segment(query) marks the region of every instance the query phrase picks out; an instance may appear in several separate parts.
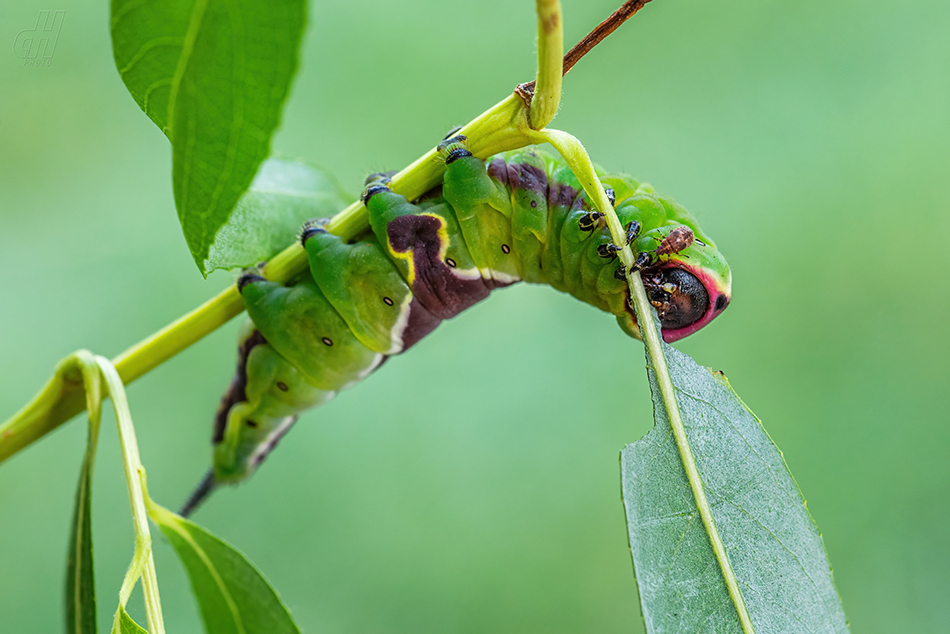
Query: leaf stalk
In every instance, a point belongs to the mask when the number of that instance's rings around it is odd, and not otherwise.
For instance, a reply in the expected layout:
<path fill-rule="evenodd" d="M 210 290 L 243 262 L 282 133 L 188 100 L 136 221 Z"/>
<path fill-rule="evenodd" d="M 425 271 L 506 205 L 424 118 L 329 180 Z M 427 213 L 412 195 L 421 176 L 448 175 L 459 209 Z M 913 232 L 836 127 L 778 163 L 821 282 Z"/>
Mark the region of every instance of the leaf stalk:
<path fill-rule="evenodd" d="M 164 634 L 165 630 L 158 588 L 157 575 L 152 552 L 148 518 L 143 491 L 144 468 L 141 462 L 134 428 L 124 386 L 117 370 L 109 359 L 96 355 L 96 360 L 108 389 L 115 411 L 126 479 L 129 493 L 135 539 L 135 548 L 132 562 L 120 590 L 120 603 L 124 608 L 136 582 L 141 576 L 149 634 Z"/>

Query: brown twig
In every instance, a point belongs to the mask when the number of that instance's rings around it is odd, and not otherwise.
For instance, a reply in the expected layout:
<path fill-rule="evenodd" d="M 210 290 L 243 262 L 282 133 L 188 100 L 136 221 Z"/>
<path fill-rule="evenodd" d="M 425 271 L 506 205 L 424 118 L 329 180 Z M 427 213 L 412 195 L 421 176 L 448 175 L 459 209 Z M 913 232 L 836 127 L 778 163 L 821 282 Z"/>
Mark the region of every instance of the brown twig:
<path fill-rule="evenodd" d="M 651 0 L 628 0 L 624 4 L 577 43 L 564 57 L 562 75 L 566 75 L 578 61 Z M 515 91 L 529 106 L 535 87 L 535 80 L 517 85 Z"/>

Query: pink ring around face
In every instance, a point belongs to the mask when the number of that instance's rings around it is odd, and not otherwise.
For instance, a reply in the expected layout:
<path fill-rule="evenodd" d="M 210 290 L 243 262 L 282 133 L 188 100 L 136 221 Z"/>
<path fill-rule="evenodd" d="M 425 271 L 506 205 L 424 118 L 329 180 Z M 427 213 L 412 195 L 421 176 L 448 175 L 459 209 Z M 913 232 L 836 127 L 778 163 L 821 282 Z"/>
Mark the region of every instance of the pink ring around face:
<path fill-rule="evenodd" d="M 661 268 L 679 268 L 685 270 L 697 278 L 709 294 L 709 303 L 706 313 L 694 323 L 678 329 L 662 329 L 662 335 L 665 342 L 671 343 L 683 338 L 699 330 L 709 323 L 728 306 L 731 299 L 729 292 L 721 286 L 720 281 L 701 268 L 692 266 L 682 261 L 669 263 Z"/>

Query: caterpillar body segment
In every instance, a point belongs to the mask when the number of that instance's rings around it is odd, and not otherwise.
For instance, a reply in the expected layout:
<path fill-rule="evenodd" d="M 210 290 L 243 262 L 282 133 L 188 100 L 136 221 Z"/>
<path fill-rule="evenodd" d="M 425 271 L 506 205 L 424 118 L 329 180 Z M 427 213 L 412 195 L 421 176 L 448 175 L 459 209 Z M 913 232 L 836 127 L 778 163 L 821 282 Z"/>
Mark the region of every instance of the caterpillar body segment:
<path fill-rule="evenodd" d="M 349 245 L 326 231 L 305 236 L 304 244 L 311 266 L 311 274 L 320 290 L 362 345 L 375 352 L 387 355 L 398 354 L 434 328 L 438 321 L 427 315 L 421 315 L 422 308 L 416 303 L 413 311 L 413 297 L 408 284 L 376 240 L 363 240 Z M 406 332 L 410 313 L 413 312 L 413 328 Z"/>
<path fill-rule="evenodd" d="M 250 475 L 304 410 L 323 403 L 358 383 L 393 355 L 404 352 L 446 320 L 487 297 L 494 290 L 522 281 L 552 286 L 615 316 L 625 333 L 640 337 L 618 259 L 604 256 L 612 247 L 609 231 L 571 171 L 561 160 L 532 147 L 481 160 L 468 153 L 462 137 L 453 137 L 439 145 L 447 166 L 442 185 L 415 203 L 392 191 L 384 174 L 371 175 L 363 194 L 371 230 L 350 244 L 323 230 L 321 222 L 309 222 L 301 237 L 310 263 L 310 273 L 285 286 L 249 273 L 238 282 L 251 321 L 242 334 L 237 375 L 222 402 L 216 422 L 214 469 L 186 507 L 190 510 L 217 484 L 238 481 Z M 642 267 L 641 273 L 650 301 L 658 311 L 664 338 L 673 342 L 705 326 L 729 304 L 732 278 L 725 260 L 686 210 L 630 177 L 600 172 L 600 176 Z"/>
<path fill-rule="evenodd" d="M 215 484 L 238 481 L 254 470 L 296 421 L 300 412 L 327 402 L 335 396 L 336 391 L 323 390 L 313 385 L 289 362 L 270 345 L 252 322 L 248 320 L 240 336 L 239 355 L 236 375 L 223 399 L 216 418 L 213 438 L 214 448 L 214 468 L 196 494 L 206 489 L 205 496 Z M 194 497 L 184 507 L 190 511 L 201 499 Z"/>

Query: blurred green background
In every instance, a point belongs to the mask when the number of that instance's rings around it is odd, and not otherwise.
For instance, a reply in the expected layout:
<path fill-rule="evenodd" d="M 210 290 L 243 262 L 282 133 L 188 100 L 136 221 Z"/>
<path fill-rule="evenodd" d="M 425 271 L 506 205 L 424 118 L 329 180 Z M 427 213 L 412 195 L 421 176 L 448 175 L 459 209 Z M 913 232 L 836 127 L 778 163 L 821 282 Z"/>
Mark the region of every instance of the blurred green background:
<path fill-rule="evenodd" d="M 822 532 L 848 618 L 858 633 L 950 631 L 950 362 L 950 294 L 945 253 L 950 221 L 950 6 L 937 0 L 806 2 L 656 0 L 567 76 L 557 126 L 579 136 L 599 164 L 646 179 L 694 212 L 734 266 L 734 303 L 718 322 L 678 345 L 701 363 L 724 371 L 783 451 Z M 642 630 L 620 499 L 618 452 L 653 424 L 639 343 L 628 341 L 611 319 L 547 288 L 520 286 L 502 292 L 453 321 L 357 388 L 304 418 L 250 483 L 220 493 L 195 515 L 198 521 L 246 552 L 274 583 L 306 632 L 634 632 Z M 52 6 L 32 0 L 0 6 L 0 255 L 5 278 L 0 303 L 0 420 L 13 413 L 45 382 L 58 358 L 81 346 L 112 356 L 222 289 L 232 278 L 223 272 L 202 281 L 180 234 L 171 194 L 169 144 L 127 94 L 111 61 L 107 3 L 63 0 Z M 429 1 L 314 3 L 301 66 L 274 150 L 329 168 L 353 194 L 368 172 L 402 167 L 431 146 L 453 125 L 467 121 L 534 74 L 533 2 L 497 0 L 465 3 Z M 86 429 L 80 418 L 0 466 L 0 631 L 60 632 L 66 540 Z M 236 321 L 132 386 L 130 400 L 153 497 L 176 508 L 209 465 L 211 418 L 234 369 Z M 105 630 L 134 545 L 112 416 L 104 424 L 93 496 L 100 620 Z M 155 540 L 168 632 L 201 630 L 187 582 L 167 543 Z M 34 27 L 39 9 L 68 11 L 50 68 L 24 67 L 10 47 L 18 31 Z M 615 7 L 615 1 L 564 1 L 566 40 L 573 43 Z"/>

